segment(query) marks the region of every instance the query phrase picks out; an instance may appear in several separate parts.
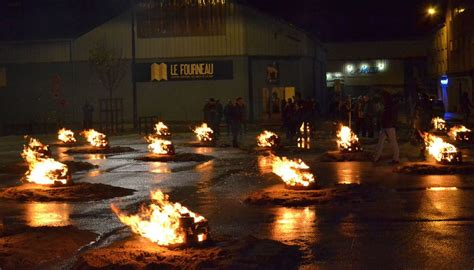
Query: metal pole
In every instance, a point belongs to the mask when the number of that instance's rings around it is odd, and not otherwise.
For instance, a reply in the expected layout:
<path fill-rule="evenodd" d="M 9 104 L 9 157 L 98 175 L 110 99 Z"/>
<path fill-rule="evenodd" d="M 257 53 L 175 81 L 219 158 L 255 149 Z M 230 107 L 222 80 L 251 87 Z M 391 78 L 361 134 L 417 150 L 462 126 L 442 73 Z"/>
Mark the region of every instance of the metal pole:
<path fill-rule="evenodd" d="M 351 120 L 352 116 L 352 102 L 351 95 L 349 95 L 349 128 L 352 129 L 351 127 L 352 119 Z"/>
<path fill-rule="evenodd" d="M 131 45 L 132 54 L 131 73 L 132 84 L 133 100 L 133 121 L 134 129 L 138 128 L 138 124 L 137 93 L 137 88 L 135 78 L 135 71 L 136 57 L 135 24 L 135 8 L 134 1 L 130 0 L 131 6 L 131 36 L 132 40 Z"/>

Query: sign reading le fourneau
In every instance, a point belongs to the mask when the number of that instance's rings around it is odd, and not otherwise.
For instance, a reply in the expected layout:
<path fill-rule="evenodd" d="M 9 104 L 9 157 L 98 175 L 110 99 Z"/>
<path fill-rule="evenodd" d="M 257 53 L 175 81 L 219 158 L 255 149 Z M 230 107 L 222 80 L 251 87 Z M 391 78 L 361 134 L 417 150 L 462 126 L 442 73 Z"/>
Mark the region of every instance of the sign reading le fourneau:
<path fill-rule="evenodd" d="M 159 81 L 157 82 L 166 81 L 203 80 L 224 80 L 233 79 L 233 61 L 224 61 L 181 62 L 166 62 L 144 63 L 138 63 L 135 67 L 135 78 L 136 82 Z"/>

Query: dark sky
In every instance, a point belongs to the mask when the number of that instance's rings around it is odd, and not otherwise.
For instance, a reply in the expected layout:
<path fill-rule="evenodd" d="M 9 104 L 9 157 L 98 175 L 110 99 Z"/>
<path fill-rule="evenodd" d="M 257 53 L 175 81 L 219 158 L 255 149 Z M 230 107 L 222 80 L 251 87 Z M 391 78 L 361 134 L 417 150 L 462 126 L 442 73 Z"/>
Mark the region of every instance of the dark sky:
<path fill-rule="evenodd" d="M 284 18 L 292 23 L 316 34 L 325 41 L 375 40 L 386 39 L 414 38 L 424 35 L 433 29 L 440 22 L 441 14 L 434 18 L 429 18 L 426 14 L 427 7 L 433 5 L 442 8 L 442 0 L 424 0 L 252 0 L 247 0 L 246 2 L 268 13 Z"/>
<path fill-rule="evenodd" d="M 284 19 L 310 32 L 314 33 L 324 41 L 380 40 L 408 38 L 423 36 L 433 29 L 439 23 L 440 15 L 435 18 L 428 18 L 425 12 L 427 7 L 434 4 L 441 7 L 441 0 L 313 0 L 232 0 L 253 6 L 267 13 Z M 58 38 L 74 36 L 99 24 L 128 8 L 129 0 L 0 0 L 0 39 L 25 39 Z"/>

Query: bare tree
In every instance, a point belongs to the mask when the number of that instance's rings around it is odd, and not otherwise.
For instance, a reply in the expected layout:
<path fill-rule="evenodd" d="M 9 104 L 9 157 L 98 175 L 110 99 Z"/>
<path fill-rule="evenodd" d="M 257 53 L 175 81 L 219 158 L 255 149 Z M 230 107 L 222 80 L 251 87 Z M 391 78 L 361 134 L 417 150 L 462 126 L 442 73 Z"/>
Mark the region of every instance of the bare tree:
<path fill-rule="evenodd" d="M 94 46 L 89 52 L 89 63 L 91 67 L 97 75 L 101 84 L 109 94 L 109 98 L 113 98 L 113 95 L 115 91 L 124 77 L 127 69 L 127 64 L 125 60 L 122 55 L 121 51 L 111 48 L 107 47 L 104 41 L 100 42 L 97 42 Z"/>

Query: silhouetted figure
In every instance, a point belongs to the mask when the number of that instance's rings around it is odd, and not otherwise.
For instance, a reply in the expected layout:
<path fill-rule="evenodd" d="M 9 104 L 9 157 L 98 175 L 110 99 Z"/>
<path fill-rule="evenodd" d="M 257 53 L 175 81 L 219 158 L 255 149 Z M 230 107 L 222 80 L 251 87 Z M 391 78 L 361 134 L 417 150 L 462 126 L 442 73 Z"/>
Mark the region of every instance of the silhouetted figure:
<path fill-rule="evenodd" d="M 399 149 L 397 141 L 396 134 L 395 126 L 397 118 L 397 109 L 392 97 L 389 92 L 383 91 L 383 102 L 384 108 L 382 114 L 381 131 L 380 129 L 379 139 L 376 150 L 376 153 L 374 158 L 374 162 L 378 162 L 381 156 L 384 146 L 385 140 L 388 138 L 390 144 L 392 149 L 393 155 L 392 163 L 399 163 Z"/>
<path fill-rule="evenodd" d="M 230 108 L 229 114 L 230 118 L 230 122 L 232 135 L 232 145 L 235 149 L 239 147 L 239 141 L 238 139 L 242 128 L 244 116 L 244 106 L 243 99 L 239 97 L 239 98 L 236 99 L 236 103 L 232 106 Z"/>
<path fill-rule="evenodd" d="M 93 126 L 93 117 L 94 107 L 87 101 L 86 101 L 82 108 L 83 112 L 83 129 L 91 129 Z"/>
<path fill-rule="evenodd" d="M 465 125 L 469 125 L 470 111 L 470 110 L 473 106 L 469 98 L 469 96 L 467 92 L 463 92 L 460 102 L 460 105 L 461 111 L 463 115 Z"/>
<path fill-rule="evenodd" d="M 231 132 L 231 111 L 234 105 L 235 105 L 233 101 L 231 100 L 230 99 L 224 108 L 223 111 L 224 117 L 226 124 L 227 136 L 230 136 Z"/>

